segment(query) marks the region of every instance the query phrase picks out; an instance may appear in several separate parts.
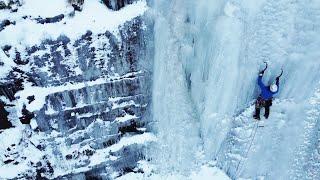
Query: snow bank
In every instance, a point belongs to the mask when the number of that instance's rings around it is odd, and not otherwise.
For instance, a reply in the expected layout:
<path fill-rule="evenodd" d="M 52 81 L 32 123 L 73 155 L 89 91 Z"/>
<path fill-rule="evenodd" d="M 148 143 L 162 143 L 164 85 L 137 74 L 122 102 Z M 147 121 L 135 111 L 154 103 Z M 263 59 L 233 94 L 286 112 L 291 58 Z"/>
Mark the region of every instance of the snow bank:
<path fill-rule="evenodd" d="M 42 17 L 52 17 L 60 14 L 64 14 L 72 11 L 73 10 L 72 6 L 67 3 L 67 0 L 24 0 L 23 6 L 20 9 L 19 7 L 19 12 L 18 10 L 19 15 L 27 15 L 35 17 L 41 16 Z"/>
<path fill-rule="evenodd" d="M 223 171 L 216 167 L 202 166 L 199 171 L 192 171 L 190 176 L 186 176 L 181 174 L 172 172 L 172 174 L 153 174 L 149 175 L 137 173 L 129 173 L 125 175 L 118 178 L 116 179 L 119 180 L 146 180 L 144 179 L 153 180 L 231 180 Z"/>
<path fill-rule="evenodd" d="M 4 130 L 0 135 L 0 152 L 1 156 L 0 161 L 0 179 L 12 179 L 16 178 L 19 173 L 25 173 L 30 167 L 30 161 L 37 162 L 43 156 L 43 152 L 39 151 L 37 148 L 30 144 L 26 137 L 26 130 L 17 126 L 16 128 L 12 128 Z M 4 164 L 2 162 L 8 160 L 13 160 L 19 164 L 13 165 L 12 163 Z M 24 156 L 27 159 L 23 159 Z M 8 155 L 6 157 L 3 155 Z"/>
<path fill-rule="evenodd" d="M 157 138 L 151 133 L 144 133 L 144 134 L 132 136 L 130 137 L 125 137 L 121 138 L 121 139 L 118 143 L 111 146 L 107 148 L 108 152 L 110 151 L 113 152 L 119 151 L 122 148 L 126 146 L 128 146 L 134 144 L 142 144 L 148 142 L 156 141 Z"/>
<path fill-rule="evenodd" d="M 62 0 L 49 0 L 45 1 L 41 0 L 28 0 L 18 13 L 10 16 L 16 16 L 11 18 L 17 20 L 16 25 L 9 26 L 0 32 L 0 46 L 8 44 L 15 46 L 15 47 L 19 45 L 30 46 L 40 43 L 43 39 L 55 39 L 63 34 L 74 40 L 78 38 L 89 30 L 95 33 L 99 33 L 109 31 L 117 34 L 118 27 L 127 21 L 143 14 L 147 9 L 147 5 L 145 1 L 137 1 L 137 2 L 126 6 L 118 11 L 114 11 L 110 10 L 98 0 L 94 0 L 84 1 L 83 12 L 75 12 L 74 17 L 67 17 L 68 15 L 60 22 L 49 24 L 39 24 L 34 20 L 20 18 L 25 15 L 40 16 L 44 18 L 58 15 L 70 11 L 71 6 L 67 6 L 67 2 Z"/>
<path fill-rule="evenodd" d="M 0 134 L 0 145 L 1 143 L 0 150 L 0 154 L 4 154 L 4 151 L 5 153 L 7 147 L 8 147 L 12 144 L 18 144 L 21 138 L 22 138 L 22 134 L 20 129 L 18 128 L 12 128 L 5 130 L 1 133 Z"/>
<path fill-rule="evenodd" d="M 192 180 L 231 180 L 223 171 L 216 167 L 214 167 L 202 166 L 199 172 L 193 172 L 190 177 L 191 179 Z"/>
<path fill-rule="evenodd" d="M 114 120 L 117 122 L 123 123 L 128 121 L 133 120 L 137 118 L 137 116 L 128 114 L 124 115 L 126 116 L 120 117 L 118 117 Z"/>
<path fill-rule="evenodd" d="M 12 69 L 13 66 L 15 66 L 15 64 L 12 59 L 8 58 L 5 53 L 1 50 L 0 51 L 0 62 L 4 63 L 3 64 L 3 66 L 0 66 L 1 69 L 0 78 L 1 79 L 5 78 Z"/>

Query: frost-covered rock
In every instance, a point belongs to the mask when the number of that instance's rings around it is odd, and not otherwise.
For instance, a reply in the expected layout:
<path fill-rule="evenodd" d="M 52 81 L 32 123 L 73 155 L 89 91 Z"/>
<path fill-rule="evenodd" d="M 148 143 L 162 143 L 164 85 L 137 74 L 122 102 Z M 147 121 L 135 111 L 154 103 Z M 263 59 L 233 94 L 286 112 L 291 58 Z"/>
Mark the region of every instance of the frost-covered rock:
<path fill-rule="evenodd" d="M 17 133 L 16 142 L 12 144 L 4 144 L 3 151 L 8 157 L 0 161 L 0 178 L 65 178 L 69 177 L 108 178 L 112 173 L 125 174 L 129 169 L 133 169 L 138 161 L 144 158 L 144 150 L 147 144 L 154 141 L 153 135 L 148 132 L 149 113 L 148 113 L 151 97 L 151 53 L 152 47 L 147 46 L 152 39 L 151 31 L 152 23 L 143 14 L 146 9 L 145 2 L 130 5 L 116 12 L 109 10 L 103 3 L 92 1 L 70 1 L 63 2 L 50 1 L 46 2 L 26 0 L 17 12 L 11 12 L 10 20 L 16 20 L 15 27 L 6 22 L 0 35 L 7 40 L 1 40 L 0 66 L 4 69 L 0 74 L 0 94 L 1 98 L 0 113 L 5 117 L 1 119 L 3 129 L 15 126 L 14 128 L 4 130 L 1 139 Z M 79 6 L 80 12 L 75 12 L 71 17 L 69 3 Z M 117 17 L 118 21 L 106 22 L 105 19 Z M 30 31 L 42 32 L 34 36 L 25 32 Z M 48 5 L 53 7 L 45 11 L 34 7 L 47 9 Z M 70 30 L 74 24 L 78 25 L 76 29 Z M 3 175 L 4 170 L 12 172 Z M 19 171 L 13 173 L 17 165 Z M 33 158 L 32 153 L 39 154 Z M 7 11 L 0 15 L 6 16 Z M 91 18 L 85 18 L 89 13 Z M 91 15 L 93 8 L 95 13 Z"/>
<path fill-rule="evenodd" d="M 132 4 L 132 3 L 138 1 L 136 0 L 102 0 L 107 7 L 113 10 L 118 10 L 122 8 L 127 5 Z"/>
<path fill-rule="evenodd" d="M 23 1 L 21 0 L 1 0 L 0 3 L 0 10 L 7 9 L 9 9 L 14 12 L 17 11 L 18 6 L 21 6 Z"/>
<path fill-rule="evenodd" d="M 80 11 L 82 10 L 83 6 L 84 0 L 68 0 L 70 4 L 74 7 L 75 10 Z"/>

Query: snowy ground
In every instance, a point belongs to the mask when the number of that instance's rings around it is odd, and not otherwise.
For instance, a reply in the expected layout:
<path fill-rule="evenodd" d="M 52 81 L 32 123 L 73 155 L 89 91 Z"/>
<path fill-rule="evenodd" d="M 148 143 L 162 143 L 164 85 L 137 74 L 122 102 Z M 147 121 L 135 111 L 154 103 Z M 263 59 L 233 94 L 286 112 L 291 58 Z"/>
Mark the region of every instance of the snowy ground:
<path fill-rule="evenodd" d="M 221 170 L 216 167 L 208 165 L 204 165 L 202 166 L 198 169 L 191 171 L 189 176 L 188 174 L 188 176 L 180 174 L 176 172 L 172 172 L 171 174 L 159 174 L 152 172 L 152 168 L 155 168 L 149 164 L 145 162 L 140 162 L 140 166 L 139 166 L 143 171 L 144 169 L 144 173 L 129 173 L 116 179 L 119 180 L 146 180 L 144 179 L 153 180 L 230 180 L 230 178 Z"/>

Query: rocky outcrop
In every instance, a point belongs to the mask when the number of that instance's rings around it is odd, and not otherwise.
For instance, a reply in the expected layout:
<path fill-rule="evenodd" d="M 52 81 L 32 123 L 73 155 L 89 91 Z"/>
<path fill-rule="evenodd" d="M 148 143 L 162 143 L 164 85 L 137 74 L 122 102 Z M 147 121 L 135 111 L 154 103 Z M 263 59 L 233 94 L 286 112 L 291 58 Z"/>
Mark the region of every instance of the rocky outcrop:
<path fill-rule="evenodd" d="M 19 9 L 17 8 L 22 5 L 22 0 L 0 0 L 0 10 L 5 9 L 9 9 L 13 12 L 15 12 Z"/>
<path fill-rule="evenodd" d="M 50 23 L 54 23 L 59 22 L 65 17 L 64 14 L 62 14 L 52 17 L 42 18 L 40 17 L 35 19 L 38 23 L 43 24 Z"/>
<path fill-rule="evenodd" d="M 15 111 L 20 111 L 22 115 L 20 119 L 22 124 L 29 124 L 32 119 L 36 120 L 38 126 L 36 130 L 49 134 L 54 131 L 60 133 L 59 137 L 64 139 L 62 143 L 68 147 L 80 146 L 82 150 L 76 150 L 70 154 L 66 154 L 61 148 L 61 142 L 57 143 L 54 139 L 48 139 L 35 146 L 40 151 L 45 152 L 52 148 L 55 153 L 47 157 L 41 165 L 34 162 L 32 173 L 19 175 L 19 177 L 27 177 L 50 178 L 54 177 L 54 170 L 58 165 L 51 162 L 53 158 L 64 157 L 62 161 L 69 161 L 75 164 L 72 169 L 85 169 L 76 174 L 67 172 L 59 178 L 83 176 L 89 178 L 101 178 L 102 174 L 109 176 L 106 167 L 123 175 L 136 167 L 136 162 L 144 158 L 143 153 L 145 146 L 136 144 L 128 145 L 114 151 L 107 156 L 114 157 L 120 157 L 116 160 L 106 160 L 91 166 L 94 161 L 90 159 L 95 154 L 116 144 L 124 138 L 146 133 L 149 116 L 148 111 L 151 98 L 151 58 L 148 53 L 153 48 L 146 45 L 151 38 L 150 33 L 152 23 L 146 24 L 142 17 L 138 17 L 124 24 L 120 29 L 118 38 L 109 32 L 97 34 L 88 31 L 82 37 L 75 41 L 63 35 L 56 39 L 45 40 L 41 44 L 26 48 L 23 52 L 14 47 L 3 47 L 4 52 L 18 65 L 7 78 L 7 86 L 0 87 L 0 93 L 8 99 L 21 101 L 22 96 L 17 99 L 15 94 L 25 88 L 24 83 L 31 83 L 33 87 L 38 87 L 46 91 L 53 91 L 44 97 L 45 101 L 36 111 L 30 112 L 27 108 L 39 98 L 36 91 L 28 96 L 22 109 L 11 107 Z M 100 121 L 109 123 L 105 126 L 99 125 Z M 23 71 L 28 68 L 31 71 Z M 17 82 L 21 83 L 20 87 Z"/>
<path fill-rule="evenodd" d="M 131 4 L 136 1 L 138 0 L 103 0 L 104 4 L 110 9 L 114 10 L 118 10 L 129 4 Z"/>
<path fill-rule="evenodd" d="M 74 7 L 75 10 L 80 11 L 82 10 L 83 6 L 84 0 L 68 0 L 70 4 Z"/>
<path fill-rule="evenodd" d="M 13 61 L 9 66 L 0 60 L 0 65 L 9 69 L 8 73 L 0 79 L 0 106 L 1 124 L 0 129 L 10 128 L 4 131 L 3 134 L 18 133 L 21 129 L 25 128 L 21 135 L 15 139 L 15 143 L 4 148 L 5 158 L 0 159 L 0 164 L 11 166 L 26 164 L 28 169 L 19 172 L 14 178 L 55 178 L 59 179 L 83 177 L 87 178 L 110 179 L 116 172 L 117 176 L 134 171 L 138 161 L 145 158 L 144 153 L 146 146 L 140 139 L 150 138 L 148 126 L 150 117 L 149 112 L 151 97 L 152 56 L 153 46 L 148 45 L 152 40 L 152 22 L 147 20 L 145 16 L 138 16 L 123 24 L 114 32 L 92 30 L 88 29 L 82 36 L 72 37 L 62 34 L 58 38 L 44 39 L 40 43 L 29 46 L 2 43 L 3 57 L 10 57 L 5 61 Z M 32 21 L 38 26 L 43 27 L 60 24 L 56 22 L 71 20 L 74 16 L 67 14 L 70 9 L 66 11 L 60 11 L 56 16 L 46 17 L 47 13 L 37 17 L 26 14 L 21 20 Z M 81 11 L 84 0 L 68 0 L 75 10 Z M 134 1 L 120 1 L 111 6 L 116 10 Z M 15 22 L 4 21 L 1 25 L 0 31 Z M 37 154 L 37 158 L 28 157 L 30 152 Z M 11 128 L 14 125 L 19 125 L 19 128 Z M 74 13 L 75 16 L 83 12 Z"/>
<path fill-rule="evenodd" d="M 0 118 L 1 116 L 0 121 L 0 130 L 3 129 L 7 129 L 11 127 L 12 127 L 12 125 L 10 121 L 9 122 L 8 117 L 9 113 L 6 111 L 5 107 L 5 103 L 0 100 Z"/>
<path fill-rule="evenodd" d="M 2 31 L 5 27 L 10 25 L 13 24 L 14 26 L 15 22 L 11 22 L 10 20 L 6 19 L 7 20 L 3 20 L 0 24 L 0 31 Z"/>

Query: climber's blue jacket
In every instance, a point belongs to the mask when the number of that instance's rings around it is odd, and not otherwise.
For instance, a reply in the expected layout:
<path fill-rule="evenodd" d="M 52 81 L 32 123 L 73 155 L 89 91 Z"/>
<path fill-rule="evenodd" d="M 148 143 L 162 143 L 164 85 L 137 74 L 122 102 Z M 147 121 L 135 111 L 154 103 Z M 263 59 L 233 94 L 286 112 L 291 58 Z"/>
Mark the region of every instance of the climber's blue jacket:
<path fill-rule="evenodd" d="M 262 81 L 262 77 L 264 77 L 260 74 L 258 78 L 258 84 L 261 90 L 261 94 L 260 95 L 264 100 L 268 100 L 272 99 L 273 95 L 277 93 L 279 90 L 279 81 L 276 81 L 276 86 L 277 84 L 278 88 L 276 92 L 271 92 L 270 90 L 270 86 L 265 86 Z"/>

